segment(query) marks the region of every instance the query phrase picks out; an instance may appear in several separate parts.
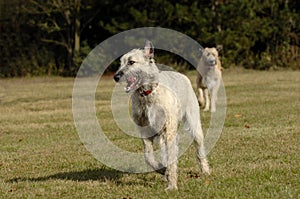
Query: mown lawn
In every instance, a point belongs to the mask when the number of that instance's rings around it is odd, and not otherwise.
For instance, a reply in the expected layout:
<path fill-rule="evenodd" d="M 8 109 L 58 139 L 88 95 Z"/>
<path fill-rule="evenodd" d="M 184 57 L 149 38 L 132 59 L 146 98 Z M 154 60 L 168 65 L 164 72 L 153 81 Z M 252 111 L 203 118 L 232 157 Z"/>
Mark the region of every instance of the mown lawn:
<path fill-rule="evenodd" d="M 140 174 L 133 174 L 123 173 L 109 168 L 97 161 L 85 148 L 80 140 L 75 127 L 72 114 L 72 93 L 74 78 L 47 77 L 12 79 L 0 79 L 0 198 L 157 198 L 300 198 L 300 71 L 268 71 L 226 70 L 223 75 L 227 98 L 227 111 L 225 123 L 221 137 L 214 148 L 208 156 L 212 170 L 212 175 L 208 178 L 201 177 L 192 146 L 179 160 L 178 192 L 164 192 L 165 183 L 157 173 Z M 116 144 L 126 149 L 133 150 L 142 150 L 141 140 L 125 136 L 114 122 L 110 107 L 111 91 L 115 84 L 110 76 L 101 79 L 96 96 L 96 109 L 100 124 L 108 137 Z M 210 114 L 201 112 L 203 126 L 207 128 L 210 118 Z M 195 71 L 188 73 L 195 87 Z"/>

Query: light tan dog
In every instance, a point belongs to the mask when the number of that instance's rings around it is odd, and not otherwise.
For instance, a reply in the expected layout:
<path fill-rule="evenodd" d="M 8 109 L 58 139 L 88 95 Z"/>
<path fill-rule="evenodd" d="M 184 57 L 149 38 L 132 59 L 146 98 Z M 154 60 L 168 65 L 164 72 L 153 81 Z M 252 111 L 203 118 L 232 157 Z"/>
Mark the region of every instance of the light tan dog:
<path fill-rule="evenodd" d="M 204 107 L 204 111 L 209 111 L 209 105 L 211 109 L 211 113 L 216 111 L 216 107 L 217 95 L 220 85 L 222 77 L 222 69 L 218 51 L 216 48 L 204 48 L 206 49 L 201 49 L 202 55 L 201 59 L 200 59 L 197 67 L 198 71 L 198 74 L 196 82 L 197 84 L 197 89 L 199 94 L 198 99 L 199 102 L 201 107 L 205 106 Z M 209 97 L 210 94 L 210 99 Z"/>

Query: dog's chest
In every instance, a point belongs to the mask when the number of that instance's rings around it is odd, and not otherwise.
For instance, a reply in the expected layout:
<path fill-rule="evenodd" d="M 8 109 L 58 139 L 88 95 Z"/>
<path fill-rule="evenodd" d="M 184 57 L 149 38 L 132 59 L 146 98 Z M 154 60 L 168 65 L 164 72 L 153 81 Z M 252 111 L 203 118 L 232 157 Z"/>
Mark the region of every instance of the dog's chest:
<path fill-rule="evenodd" d="M 209 76 L 205 78 L 205 83 L 208 89 L 211 89 L 215 87 L 217 82 L 217 78 L 211 77 L 210 78 Z"/>
<path fill-rule="evenodd" d="M 218 71 L 209 71 L 203 79 L 203 84 L 209 89 L 210 89 L 214 88 L 217 84 L 220 78 L 220 75 L 216 72 Z"/>
<path fill-rule="evenodd" d="M 152 104 L 148 97 L 134 96 L 133 95 L 132 104 L 132 109 L 133 119 L 137 125 L 142 126 L 148 126 L 149 124 L 149 115 L 150 107 L 153 106 L 153 102 Z"/>
<path fill-rule="evenodd" d="M 133 119 L 136 124 L 136 125 L 140 126 L 144 127 L 142 126 L 147 126 L 149 125 L 149 121 L 148 117 L 147 110 L 146 108 L 142 108 L 138 109 L 133 109 Z"/>
<path fill-rule="evenodd" d="M 154 95 L 150 96 L 144 97 L 137 96 L 133 97 L 132 102 L 132 108 L 133 118 L 136 124 L 140 126 L 150 126 L 155 129 L 159 126 L 161 127 L 165 125 L 164 124 L 166 120 L 169 115 L 173 114 L 171 105 L 168 105 L 167 101 L 168 97 L 163 97 L 165 98 L 160 97 L 160 95 Z"/>

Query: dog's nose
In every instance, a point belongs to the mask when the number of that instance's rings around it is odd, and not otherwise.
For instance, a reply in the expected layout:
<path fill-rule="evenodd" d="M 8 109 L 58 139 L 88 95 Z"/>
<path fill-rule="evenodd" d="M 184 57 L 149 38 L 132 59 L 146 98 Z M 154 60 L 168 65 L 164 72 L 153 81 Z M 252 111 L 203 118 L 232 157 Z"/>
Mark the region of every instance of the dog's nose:
<path fill-rule="evenodd" d="M 125 74 L 121 71 L 117 73 L 114 75 L 114 79 L 117 83 L 120 79 L 120 78 Z"/>
<path fill-rule="evenodd" d="M 208 61 L 209 64 L 211 65 L 215 65 L 216 63 L 216 59 L 212 58 L 211 57 Z"/>

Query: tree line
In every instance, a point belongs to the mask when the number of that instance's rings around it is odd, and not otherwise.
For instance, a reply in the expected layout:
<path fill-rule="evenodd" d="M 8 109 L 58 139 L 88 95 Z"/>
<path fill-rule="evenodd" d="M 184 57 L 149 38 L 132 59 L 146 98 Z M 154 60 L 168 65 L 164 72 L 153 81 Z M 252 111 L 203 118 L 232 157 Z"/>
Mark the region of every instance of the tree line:
<path fill-rule="evenodd" d="M 163 27 L 179 31 L 193 38 L 203 46 L 215 46 L 220 45 L 224 48 L 221 53 L 224 67 L 233 67 L 237 66 L 258 69 L 268 69 L 272 67 L 282 67 L 300 69 L 300 1 L 296 0 L 202 0 L 198 1 L 184 0 L 155 0 L 151 1 L 139 0 L 122 1 L 118 0 L 22 0 L 0 0 L 1 15 L 0 20 L 0 28 L 1 32 L 0 45 L 1 52 L 0 77 L 31 76 L 48 74 L 53 75 L 74 76 L 79 68 L 82 61 L 93 48 L 106 39 L 115 34 L 130 29 L 141 27 Z M 172 59 L 173 63 L 179 60 Z"/>

